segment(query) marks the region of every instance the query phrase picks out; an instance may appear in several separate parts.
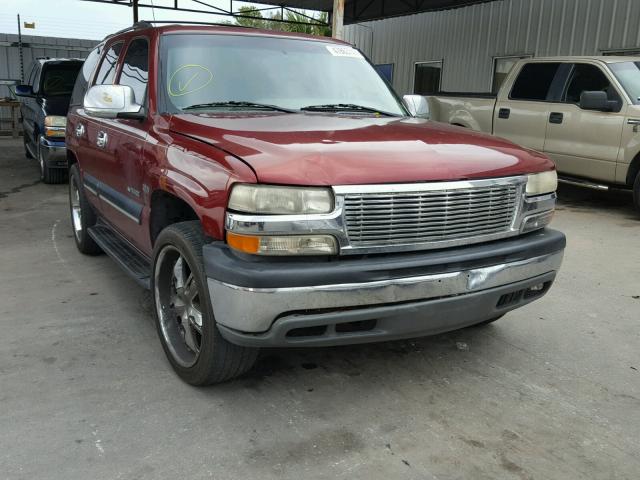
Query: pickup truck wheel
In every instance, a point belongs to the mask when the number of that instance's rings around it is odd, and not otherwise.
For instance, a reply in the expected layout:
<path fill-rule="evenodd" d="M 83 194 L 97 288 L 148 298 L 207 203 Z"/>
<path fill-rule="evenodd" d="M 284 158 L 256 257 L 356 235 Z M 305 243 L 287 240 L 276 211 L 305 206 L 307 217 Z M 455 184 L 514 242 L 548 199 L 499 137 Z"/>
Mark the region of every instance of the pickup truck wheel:
<path fill-rule="evenodd" d="M 69 192 L 71 224 L 73 229 L 75 242 L 79 251 L 85 254 L 92 255 L 96 255 L 102 252 L 100 248 L 89 235 L 87 229 L 95 225 L 97 219 L 96 215 L 88 201 L 85 194 L 80 177 L 78 165 L 74 163 L 69 171 Z"/>
<path fill-rule="evenodd" d="M 638 173 L 635 180 L 633 188 L 633 195 L 634 205 L 638 213 L 640 213 L 640 172 L 638 172 Z"/>
<path fill-rule="evenodd" d="M 38 138 L 37 147 L 37 158 L 39 163 L 40 171 L 40 176 L 42 181 L 47 184 L 56 184 L 63 183 L 65 179 L 66 175 L 66 171 L 61 168 L 50 168 L 47 166 L 42 153 L 41 145 L 41 141 L 44 137 L 42 135 Z"/>
<path fill-rule="evenodd" d="M 163 347 L 172 366 L 179 376 L 189 384 L 200 386 L 222 382 L 241 375 L 252 367 L 257 357 L 258 349 L 241 347 L 227 342 L 218 331 L 213 313 L 212 302 L 208 292 L 202 255 L 204 237 L 199 221 L 190 221 L 170 225 L 159 234 L 154 248 L 151 281 L 157 329 Z"/>

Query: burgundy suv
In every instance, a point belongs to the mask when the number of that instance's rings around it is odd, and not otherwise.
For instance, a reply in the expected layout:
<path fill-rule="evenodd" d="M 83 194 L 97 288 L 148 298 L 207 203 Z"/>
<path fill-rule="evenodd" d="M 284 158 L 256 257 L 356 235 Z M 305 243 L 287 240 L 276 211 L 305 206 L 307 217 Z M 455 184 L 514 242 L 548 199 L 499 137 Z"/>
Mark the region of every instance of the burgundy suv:
<path fill-rule="evenodd" d="M 230 27 L 162 26 L 138 24 L 105 39 L 89 56 L 75 86 L 67 126 L 71 216 L 77 247 L 85 254 L 107 253 L 139 283 L 152 291 L 159 336 L 172 366 L 185 381 L 200 386 L 239 376 L 254 364 L 259 347 L 298 347 L 340 345 L 423 336 L 489 322 L 546 294 L 561 264 L 566 237 L 546 227 L 554 214 L 556 179 L 553 163 L 543 155 L 503 140 L 428 121 L 425 100 L 411 95 L 401 100 L 356 48 L 331 39 Z"/>

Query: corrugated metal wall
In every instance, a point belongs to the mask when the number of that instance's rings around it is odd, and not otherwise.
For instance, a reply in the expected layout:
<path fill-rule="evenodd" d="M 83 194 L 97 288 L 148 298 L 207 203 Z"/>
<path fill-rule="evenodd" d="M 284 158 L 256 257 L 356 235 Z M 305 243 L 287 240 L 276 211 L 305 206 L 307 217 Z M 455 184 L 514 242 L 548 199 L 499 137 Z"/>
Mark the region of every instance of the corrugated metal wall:
<path fill-rule="evenodd" d="M 414 63 L 425 61 L 444 60 L 441 90 L 485 92 L 491 90 L 494 58 L 499 56 L 516 55 L 552 56 L 563 55 L 595 55 L 610 50 L 640 48 L 640 0 L 497 0 L 492 2 L 451 10 L 426 13 L 346 26 L 344 38 L 359 48 L 377 64 L 394 63 L 394 86 L 400 94 L 411 93 L 413 89 Z"/>
<path fill-rule="evenodd" d="M 93 40 L 31 36 L 22 35 L 23 47 L 23 57 L 25 72 L 25 76 L 28 76 L 28 69 L 33 59 L 43 57 L 74 58 L 85 58 L 89 52 L 98 42 Z M 18 39 L 17 35 L 0 33 L 0 79 L 7 79 L 20 80 L 20 69 Z M 8 108 L 0 108 L 0 130 L 6 130 L 10 128 L 10 112 Z M 7 86 L 0 85 L 0 98 L 9 97 L 10 93 Z"/>

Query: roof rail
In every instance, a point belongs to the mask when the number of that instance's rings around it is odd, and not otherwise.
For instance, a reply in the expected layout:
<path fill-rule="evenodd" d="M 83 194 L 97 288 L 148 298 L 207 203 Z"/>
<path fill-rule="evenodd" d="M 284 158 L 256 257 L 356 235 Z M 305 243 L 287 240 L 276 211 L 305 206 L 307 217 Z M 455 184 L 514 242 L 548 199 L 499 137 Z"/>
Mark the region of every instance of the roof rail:
<path fill-rule="evenodd" d="M 114 33 L 107 35 L 103 40 L 103 41 L 116 35 L 130 31 L 147 28 L 152 28 L 153 26 L 151 22 L 147 21 L 140 21 L 135 23 L 131 26 L 120 30 Z"/>
<path fill-rule="evenodd" d="M 151 27 L 155 24 L 174 24 L 197 25 L 204 25 L 219 26 L 239 28 L 258 29 L 258 27 L 250 26 L 239 25 L 230 23 L 216 22 L 195 21 L 173 20 L 145 20 L 137 23 L 144 23 Z"/>

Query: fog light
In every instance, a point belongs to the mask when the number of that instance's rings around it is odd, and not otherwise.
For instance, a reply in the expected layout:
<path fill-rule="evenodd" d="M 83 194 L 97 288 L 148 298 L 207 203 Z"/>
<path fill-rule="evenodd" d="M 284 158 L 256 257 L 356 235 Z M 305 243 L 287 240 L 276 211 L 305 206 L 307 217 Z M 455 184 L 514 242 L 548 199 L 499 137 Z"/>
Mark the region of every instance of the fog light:
<path fill-rule="evenodd" d="M 231 232 L 227 232 L 227 242 L 229 246 L 235 249 L 246 253 L 258 255 L 279 256 L 320 255 L 330 255 L 337 254 L 338 248 L 334 237 L 327 235 L 307 235 L 285 236 L 255 236 L 241 235 Z"/>
<path fill-rule="evenodd" d="M 522 224 L 521 230 L 522 234 L 543 228 L 550 224 L 554 214 L 554 209 L 549 211 L 527 217 L 525 219 Z"/>

